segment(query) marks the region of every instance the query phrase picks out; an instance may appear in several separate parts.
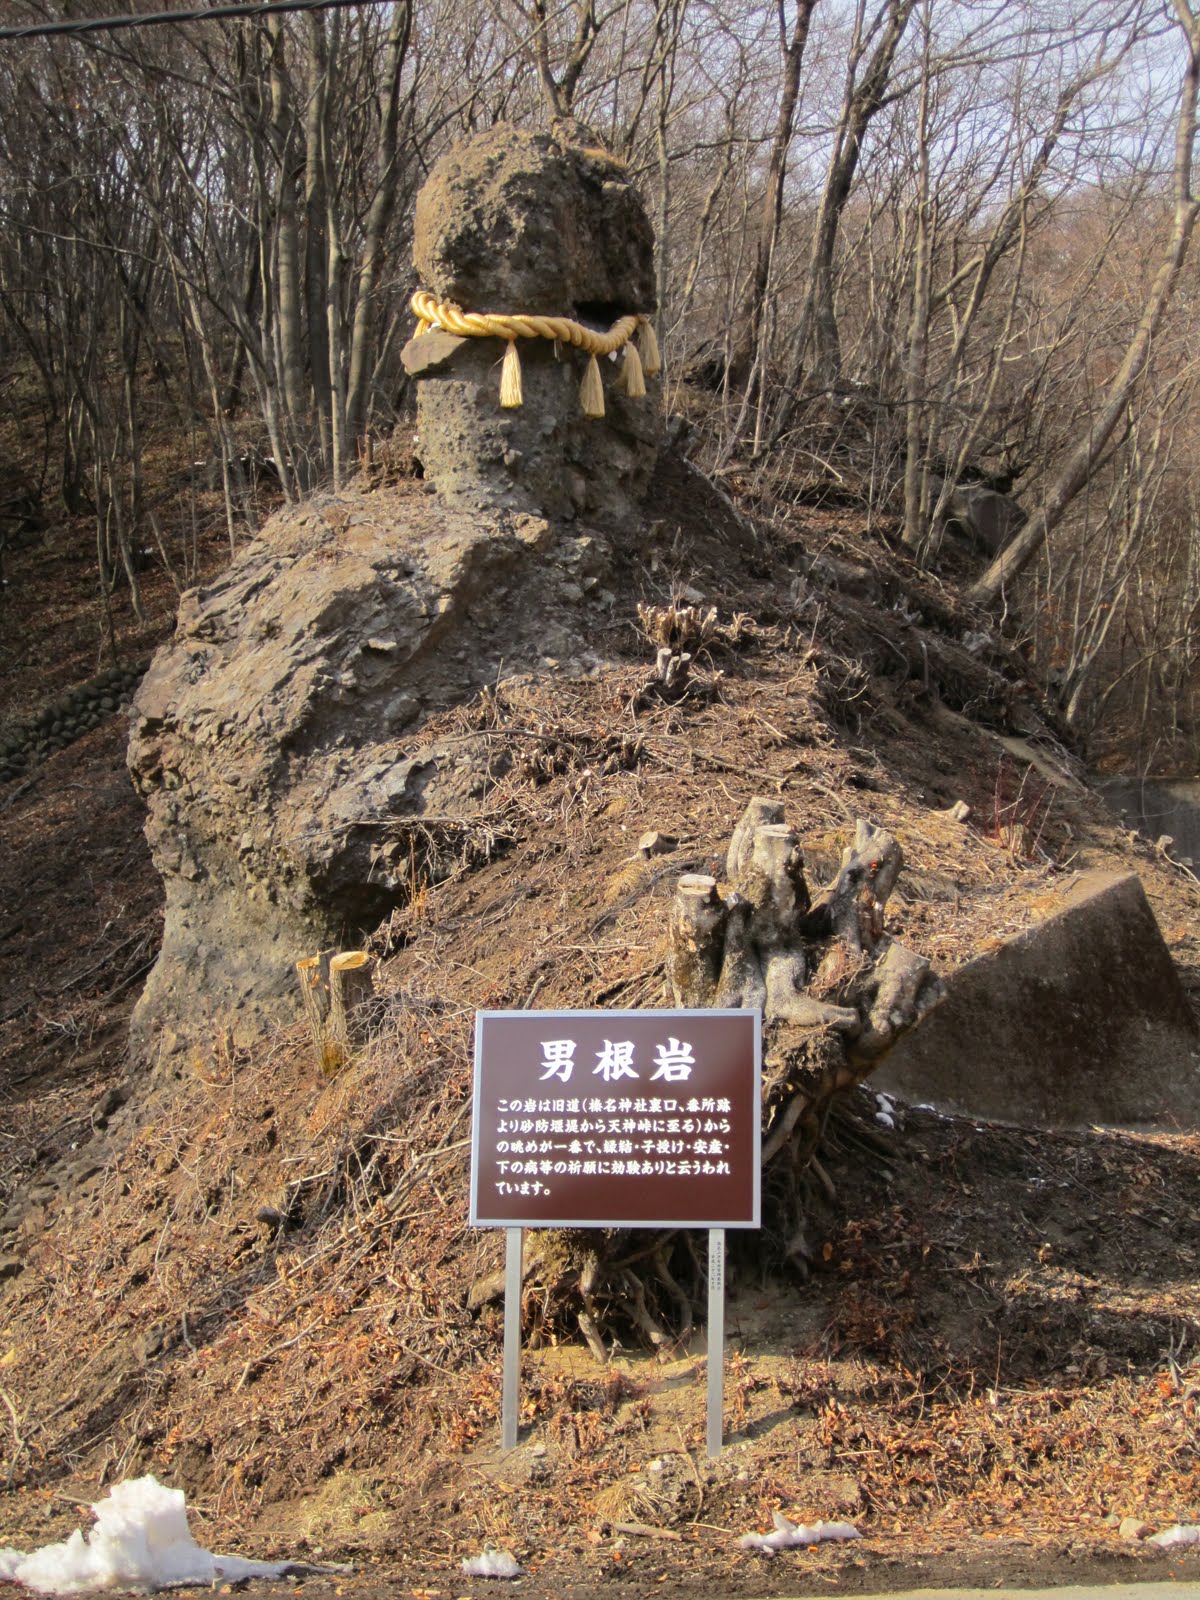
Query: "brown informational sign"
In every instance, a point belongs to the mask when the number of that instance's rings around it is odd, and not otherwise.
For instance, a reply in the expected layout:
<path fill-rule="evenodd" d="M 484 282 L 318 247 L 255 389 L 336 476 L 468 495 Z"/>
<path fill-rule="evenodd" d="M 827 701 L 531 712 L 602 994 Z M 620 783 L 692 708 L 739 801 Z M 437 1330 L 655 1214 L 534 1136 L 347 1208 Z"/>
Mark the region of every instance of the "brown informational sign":
<path fill-rule="evenodd" d="M 638 1227 L 752 1228 L 760 1226 L 761 1023 L 757 1010 L 477 1012 L 470 1222 L 476 1226 L 531 1227 Z"/>

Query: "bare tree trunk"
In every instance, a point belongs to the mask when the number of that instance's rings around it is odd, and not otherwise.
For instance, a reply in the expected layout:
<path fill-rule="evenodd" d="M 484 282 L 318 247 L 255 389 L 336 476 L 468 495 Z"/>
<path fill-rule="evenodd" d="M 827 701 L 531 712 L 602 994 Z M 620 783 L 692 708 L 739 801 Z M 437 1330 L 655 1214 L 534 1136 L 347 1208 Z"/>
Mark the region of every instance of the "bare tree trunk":
<path fill-rule="evenodd" d="M 529 13 L 522 12 L 530 26 L 530 35 L 545 106 L 552 120 L 572 119 L 575 97 L 581 76 L 595 45 L 603 20 L 597 20 L 595 0 L 569 0 L 575 21 L 575 34 L 561 72 L 556 76 L 551 58 L 550 21 L 545 0 L 531 0 Z"/>
<path fill-rule="evenodd" d="M 278 169 L 275 246 L 281 385 L 293 436 L 303 421 L 307 400 L 304 378 L 303 337 L 299 261 L 299 242 L 295 126 L 285 59 L 286 36 L 280 19 L 272 16 L 267 25 L 270 42 L 269 72 L 271 101 L 271 138 Z"/>
<path fill-rule="evenodd" d="M 1149 292 L 1143 313 L 1119 368 L 1106 388 L 1103 403 L 1091 420 L 1089 430 L 1050 481 L 1042 505 L 994 561 L 970 592 L 972 600 L 984 605 L 994 604 L 1007 581 L 1019 575 L 1061 520 L 1074 498 L 1088 483 L 1148 361 L 1156 333 L 1167 310 L 1186 259 L 1200 204 L 1191 192 L 1200 70 L 1200 15 L 1192 11 L 1187 0 L 1174 0 L 1174 9 L 1184 35 L 1188 57 L 1175 140 L 1173 223 L 1162 263 Z"/>
<path fill-rule="evenodd" d="M 744 382 L 745 369 L 760 346 L 771 268 L 782 225 L 784 186 L 799 94 L 800 77 L 812 16 L 817 0 L 796 0 L 794 17 L 789 38 L 784 0 L 778 0 L 779 41 L 783 60 L 783 75 L 777 119 L 769 153 L 767 174 L 754 247 L 754 265 L 740 321 L 747 331 L 741 352 L 734 357 L 733 382 Z"/>
<path fill-rule="evenodd" d="M 658 170 L 658 208 L 656 222 L 656 301 L 660 311 L 665 308 L 670 257 L 671 171 L 669 136 L 670 106 L 670 92 L 665 66 L 659 78 L 658 106 L 655 130 L 655 148 Z"/>
<path fill-rule="evenodd" d="M 330 464 L 333 487 L 337 490 L 342 485 L 347 447 L 346 410 L 346 382 L 342 312 L 343 291 L 347 264 L 340 237 L 340 232 L 332 190 L 327 190 L 326 224 L 328 265 L 326 279 L 326 327 L 332 388 L 331 429 L 332 450 Z M 323 134 L 324 158 L 328 162 L 328 132 Z"/>
<path fill-rule="evenodd" d="M 223 408 L 230 413 L 239 410 L 243 402 L 248 352 L 244 341 L 238 340 L 235 347 L 232 367 L 224 392 Z M 247 250 L 245 259 L 244 284 L 240 297 L 244 321 L 249 324 L 254 318 L 260 291 L 260 277 L 253 252 Z"/>
<path fill-rule="evenodd" d="M 929 107 L 930 27 L 929 0 L 923 4 L 924 39 L 917 130 L 918 158 L 918 188 L 916 200 L 916 236 L 912 304 L 905 371 L 905 447 L 903 543 L 914 547 L 921 541 L 924 532 L 922 512 L 926 485 L 923 431 L 923 404 L 926 389 L 934 219 L 935 208 L 930 201 Z"/>
<path fill-rule="evenodd" d="M 327 283 L 326 194 L 328 179 L 324 164 L 323 130 L 326 120 L 329 90 L 324 16 L 314 11 L 308 19 L 310 34 L 306 91 L 305 150 L 305 285 L 310 373 L 319 434 L 322 467 L 327 471 L 332 457 L 332 389 L 326 321 Z"/>
<path fill-rule="evenodd" d="M 862 31 L 863 14 L 860 6 L 844 101 L 817 219 L 810 261 L 808 286 L 793 340 L 781 397 L 770 439 L 775 443 L 789 424 L 795 406 L 796 392 L 806 357 L 811 349 L 811 374 L 817 386 L 831 386 L 841 377 L 841 348 L 835 308 L 835 249 L 842 217 L 850 196 L 866 131 L 884 101 L 897 51 L 917 0 L 888 0 L 872 24 L 871 33 L 882 23 L 883 30 L 861 82 L 855 76 L 867 43 Z"/>
<path fill-rule="evenodd" d="M 351 339 L 346 404 L 345 438 L 352 444 L 363 431 L 367 409 L 369 380 L 373 367 L 374 335 L 378 320 L 379 281 L 385 253 L 385 236 L 394 208 L 398 181 L 397 134 L 400 100 L 400 79 L 407 51 L 412 22 L 411 0 L 396 6 L 386 46 L 378 153 L 376 187 L 370 208 L 358 280 L 354 323 Z"/>

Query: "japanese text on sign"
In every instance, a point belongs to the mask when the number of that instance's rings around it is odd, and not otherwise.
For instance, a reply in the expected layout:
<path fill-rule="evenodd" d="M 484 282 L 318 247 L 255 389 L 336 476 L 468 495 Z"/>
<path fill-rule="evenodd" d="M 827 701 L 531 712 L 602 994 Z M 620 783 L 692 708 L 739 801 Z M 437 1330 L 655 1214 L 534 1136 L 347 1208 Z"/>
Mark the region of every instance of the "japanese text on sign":
<path fill-rule="evenodd" d="M 477 1032 L 471 1221 L 480 1225 L 623 1225 L 756 1226 L 758 1217 L 759 1053 L 757 1012 L 479 1013 Z"/>
<path fill-rule="evenodd" d="M 651 1081 L 681 1082 L 688 1079 L 695 1064 L 691 1045 L 672 1036 L 655 1047 L 655 1069 L 649 1076 Z M 623 1078 L 638 1080 L 642 1075 L 633 1065 L 635 1045 L 629 1039 L 616 1042 L 606 1038 L 591 1072 L 606 1082 L 614 1082 Z M 558 1077 L 564 1084 L 572 1080 L 576 1043 L 574 1039 L 542 1040 L 542 1081 Z"/>

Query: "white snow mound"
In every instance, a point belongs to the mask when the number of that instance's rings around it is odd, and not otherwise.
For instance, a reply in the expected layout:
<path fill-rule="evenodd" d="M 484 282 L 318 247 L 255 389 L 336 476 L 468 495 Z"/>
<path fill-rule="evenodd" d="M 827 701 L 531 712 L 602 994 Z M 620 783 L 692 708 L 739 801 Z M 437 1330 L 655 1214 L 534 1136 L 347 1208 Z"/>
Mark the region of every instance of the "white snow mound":
<path fill-rule="evenodd" d="M 823 1542 L 843 1542 L 860 1539 L 862 1535 L 853 1525 L 845 1522 L 832 1522 L 818 1521 L 812 1525 L 796 1524 L 777 1510 L 773 1515 L 775 1531 L 767 1536 L 750 1532 L 739 1539 L 739 1548 L 769 1553 L 788 1548 L 809 1546 Z"/>
<path fill-rule="evenodd" d="M 1162 1548 L 1167 1548 L 1200 1544 L 1200 1525 L 1188 1525 L 1176 1524 L 1170 1528 L 1148 1538 L 1145 1543 Z"/>
<path fill-rule="evenodd" d="M 117 1484 L 106 1499 L 92 1506 L 97 1525 L 86 1535 L 77 1529 L 66 1541 L 49 1545 L 27 1555 L 13 1550 L 0 1550 L 0 1577 L 43 1594 L 65 1596 L 125 1588 L 153 1589 L 179 1585 L 211 1585 L 218 1581 L 238 1581 L 251 1577 L 278 1578 L 295 1569 L 294 1563 L 268 1563 L 214 1555 L 198 1546 L 188 1527 L 184 1491 L 163 1486 L 151 1475 Z"/>
<path fill-rule="evenodd" d="M 505 1579 L 514 1579 L 522 1575 L 523 1569 L 509 1552 L 486 1548 L 478 1557 L 464 1558 L 461 1563 L 462 1572 L 469 1576 Z"/>

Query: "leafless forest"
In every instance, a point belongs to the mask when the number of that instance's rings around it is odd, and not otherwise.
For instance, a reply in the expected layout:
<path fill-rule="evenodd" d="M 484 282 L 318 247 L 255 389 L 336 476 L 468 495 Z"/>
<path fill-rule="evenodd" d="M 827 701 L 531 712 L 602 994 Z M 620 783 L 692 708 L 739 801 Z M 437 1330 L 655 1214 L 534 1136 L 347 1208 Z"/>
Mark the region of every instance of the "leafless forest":
<path fill-rule="evenodd" d="M 948 560 L 947 521 L 973 486 L 1015 496 L 1026 517 L 973 559 L 981 622 L 1020 638 L 1092 755 L 1154 770 L 1194 767 L 1200 742 L 1200 479 L 1196 467 L 1200 382 L 1193 162 L 1200 59 L 1200 15 L 1188 0 L 565 0 L 390 0 L 386 3 L 0 40 L 0 374 L 6 407 L 39 442 L 40 482 L 4 486 L 94 525 L 99 586 L 136 585 L 146 550 L 186 584 L 191 533 L 186 482 L 165 495 L 148 437 L 167 421 L 183 452 L 220 489 L 231 546 L 255 525 L 255 479 L 266 472 L 287 500 L 346 481 L 370 447 L 408 424 L 400 350 L 410 331 L 412 199 L 434 161 L 459 135 L 503 119 L 601 143 L 629 164 L 656 220 L 659 332 L 667 357 L 667 405 L 690 418 L 696 455 L 770 514 L 797 501 L 843 504 L 925 566 Z M 97 0 L 10 0 L 2 31 L 96 14 Z"/>

